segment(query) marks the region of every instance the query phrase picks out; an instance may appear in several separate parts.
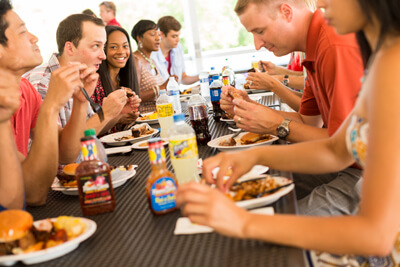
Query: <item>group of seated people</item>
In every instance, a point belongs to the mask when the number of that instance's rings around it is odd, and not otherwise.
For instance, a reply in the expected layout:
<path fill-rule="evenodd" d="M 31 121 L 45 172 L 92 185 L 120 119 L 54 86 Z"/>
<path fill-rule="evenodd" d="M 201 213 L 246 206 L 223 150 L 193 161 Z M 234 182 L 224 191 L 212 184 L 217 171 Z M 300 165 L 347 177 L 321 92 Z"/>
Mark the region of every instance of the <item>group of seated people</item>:
<path fill-rule="evenodd" d="M 392 250 L 400 223 L 400 214 L 396 212 L 400 202 L 400 150 L 400 121 L 395 117 L 399 110 L 395 100 L 400 98 L 400 92 L 393 80 L 400 72 L 400 7 L 397 0 L 318 0 L 318 6 L 326 11 L 311 10 L 304 0 L 238 0 L 234 9 L 246 31 L 253 33 L 256 49 L 264 47 L 279 57 L 295 51 L 305 52 L 305 58 L 302 63 L 308 75 L 297 112 L 285 112 L 272 109 L 251 100 L 246 92 L 227 86 L 222 89 L 221 108 L 233 115 L 237 126 L 247 131 L 273 134 L 294 144 L 283 146 L 260 147 L 234 153 L 221 153 L 203 161 L 203 178 L 218 188 L 198 183 L 190 183 L 179 186 L 176 202 L 182 206 L 182 213 L 193 222 L 209 226 L 222 234 L 234 237 L 257 239 L 274 243 L 339 254 L 378 256 L 386 257 Z M 182 50 L 177 47 L 180 27 L 164 31 L 159 23 L 162 34 L 161 44 L 157 24 L 148 20 L 141 20 L 133 27 L 131 35 L 138 45 L 137 51 L 132 52 L 128 34 L 123 28 L 116 26 L 105 26 L 102 20 L 83 14 L 73 14 L 60 23 L 57 32 L 58 53 L 53 55 L 46 65 L 37 67 L 42 61 L 36 37 L 27 31 L 24 23 L 13 10 L 8 0 L 0 0 L 0 87 L 0 208 L 23 208 L 24 204 L 41 205 L 45 203 L 49 188 L 56 174 L 58 164 L 74 162 L 79 154 L 79 141 L 85 128 L 95 128 L 98 134 L 122 127 L 137 119 L 138 112 L 153 111 L 159 90 L 166 87 L 166 78 L 174 74 L 181 83 L 192 83 L 199 78 L 186 75 L 183 66 L 175 66 L 178 72 L 172 72 L 171 62 L 182 55 Z M 247 172 L 257 163 L 293 173 L 300 215 L 275 215 L 271 216 L 252 214 L 236 206 L 224 194 L 239 177 Z M 105 118 L 102 122 L 93 112 L 80 91 L 82 87 L 103 107 Z M 275 67 L 265 62 L 261 62 L 269 73 L 256 73 L 248 79 L 266 79 Z M 133 90 L 135 97 L 128 98 L 123 87 Z M 216 180 L 212 178 L 212 169 L 220 167 Z M 229 168 L 232 172 L 228 181 L 223 178 Z M 157 58 L 164 62 L 157 66 L 152 58 Z M 232 98 L 228 91 L 235 91 L 239 97 Z M 28 152 L 29 138 L 32 142 Z"/>

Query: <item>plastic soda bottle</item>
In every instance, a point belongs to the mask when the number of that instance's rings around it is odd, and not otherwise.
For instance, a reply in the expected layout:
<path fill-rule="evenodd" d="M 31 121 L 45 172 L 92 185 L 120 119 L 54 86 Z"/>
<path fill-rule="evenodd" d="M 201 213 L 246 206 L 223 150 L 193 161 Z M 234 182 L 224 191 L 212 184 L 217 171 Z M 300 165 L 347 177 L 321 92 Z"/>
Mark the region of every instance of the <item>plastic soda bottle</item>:
<path fill-rule="evenodd" d="M 192 88 L 192 95 L 189 100 L 188 105 L 189 115 L 192 126 L 196 134 L 197 143 L 201 145 L 206 145 L 211 140 L 211 136 L 209 132 L 208 123 L 208 111 L 206 101 L 203 97 L 198 94 L 198 89 Z"/>
<path fill-rule="evenodd" d="M 209 84 L 210 86 L 214 79 L 214 76 L 218 76 L 219 75 L 217 71 L 216 71 L 214 67 L 211 67 L 211 70 L 209 74 Z"/>
<path fill-rule="evenodd" d="M 97 137 L 94 129 L 91 128 L 84 131 L 84 137 L 91 136 L 94 138 L 96 144 L 98 155 L 100 160 L 107 163 L 108 162 L 108 158 L 104 147 L 102 143 Z"/>
<path fill-rule="evenodd" d="M 213 108 L 213 112 L 214 120 L 217 122 L 219 122 L 223 113 L 224 113 L 220 106 L 221 91 L 222 85 L 221 81 L 220 81 L 217 79 L 213 81 L 210 87 L 210 95 Z"/>
<path fill-rule="evenodd" d="M 198 150 L 196 141 L 196 137 L 194 131 L 190 126 L 185 123 L 185 118 L 184 114 L 180 113 L 174 115 L 174 126 L 170 129 L 168 137 L 169 139 L 169 145 L 170 157 L 175 173 L 178 183 L 181 184 L 192 181 L 200 182 L 200 178 L 198 174 L 197 166 L 198 162 Z"/>
<path fill-rule="evenodd" d="M 174 211 L 176 208 L 176 193 L 178 184 L 174 175 L 167 169 L 166 162 L 166 157 L 164 147 L 160 138 L 155 138 L 148 141 L 149 146 L 148 150 L 151 167 L 152 170 L 146 182 L 146 193 L 151 211 L 156 215 L 162 215 Z"/>
<path fill-rule="evenodd" d="M 180 95 L 179 86 L 174 77 L 169 77 L 169 80 L 167 86 L 167 90 L 168 94 L 172 101 L 175 113 L 181 113 L 182 111 L 180 100 Z"/>
<path fill-rule="evenodd" d="M 97 148 L 95 140 L 92 136 L 86 136 L 81 139 L 82 162 L 79 165 L 76 170 L 76 176 L 79 193 L 80 204 L 83 214 L 87 216 L 101 213 L 110 212 L 115 209 L 115 199 L 109 165 L 99 159 Z"/>
<path fill-rule="evenodd" d="M 158 115 L 158 120 L 161 128 L 161 132 L 160 134 L 162 138 L 166 138 L 169 130 L 173 124 L 173 114 L 174 112 L 173 105 L 165 90 L 160 90 L 160 94 L 156 102 L 157 113 Z"/>

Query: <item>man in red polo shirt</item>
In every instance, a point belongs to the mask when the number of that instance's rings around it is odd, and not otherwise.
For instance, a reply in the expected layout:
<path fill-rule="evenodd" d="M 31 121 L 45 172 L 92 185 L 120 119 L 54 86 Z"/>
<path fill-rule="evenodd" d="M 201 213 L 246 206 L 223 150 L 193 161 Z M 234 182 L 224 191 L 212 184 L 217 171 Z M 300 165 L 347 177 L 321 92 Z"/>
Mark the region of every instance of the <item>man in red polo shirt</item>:
<path fill-rule="evenodd" d="M 304 91 L 299 112 L 283 112 L 274 110 L 251 101 L 246 93 L 238 90 L 245 100 L 235 100 L 235 106 L 226 92 L 228 88 L 224 88 L 221 100 L 221 107 L 228 112 L 236 114 L 234 119 L 239 127 L 245 130 L 260 133 L 268 133 L 276 135 L 291 142 L 299 142 L 324 138 L 333 135 L 352 109 L 361 86 L 360 79 L 363 73 L 363 65 L 358 46 L 354 35 L 338 36 L 333 28 L 327 25 L 319 9 L 314 14 L 307 7 L 303 0 L 286 1 L 282 0 L 267 0 L 261 1 L 249 0 L 238 0 L 235 10 L 241 22 L 248 32 L 253 33 L 256 49 L 264 47 L 278 56 L 282 56 L 294 51 L 301 51 L 307 53 L 303 64 L 307 71 L 307 80 Z M 349 167 L 341 172 L 327 175 L 312 176 L 308 175 L 295 175 L 296 191 L 298 195 L 300 212 L 306 214 L 323 215 L 352 213 L 357 206 L 359 198 L 356 185 L 361 175 L 361 170 Z"/>
<path fill-rule="evenodd" d="M 107 26 L 109 25 L 113 26 L 117 26 L 121 27 L 120 23 L 116 20 L 115 15 L 116 17 L 116 7 L 114 3 L 110 1 L 104 1 L 99 5 L 100 9 L 100 16 L 101 18 Z"/>

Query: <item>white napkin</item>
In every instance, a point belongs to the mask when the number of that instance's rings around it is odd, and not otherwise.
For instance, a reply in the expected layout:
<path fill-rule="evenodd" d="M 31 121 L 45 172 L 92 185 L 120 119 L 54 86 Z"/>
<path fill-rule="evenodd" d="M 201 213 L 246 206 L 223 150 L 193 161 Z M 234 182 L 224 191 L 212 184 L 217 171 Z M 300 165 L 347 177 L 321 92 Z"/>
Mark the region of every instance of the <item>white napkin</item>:
<path fill-rule="evenodd" d="M 191 223 L 188 217 L 182 217 L 177 220 L 176 226 L 174 232 L 175 235 L 196 234 L 203 233 L 209 233 L 214 231 L 212 228 L 205 226 L 197 224 Z M 251 210 L 250 212 L 252 213 L 268 215 L 273 215 L 274 211 L 273 207 L 264 207 L 266 208 L 262 208 Z"/>

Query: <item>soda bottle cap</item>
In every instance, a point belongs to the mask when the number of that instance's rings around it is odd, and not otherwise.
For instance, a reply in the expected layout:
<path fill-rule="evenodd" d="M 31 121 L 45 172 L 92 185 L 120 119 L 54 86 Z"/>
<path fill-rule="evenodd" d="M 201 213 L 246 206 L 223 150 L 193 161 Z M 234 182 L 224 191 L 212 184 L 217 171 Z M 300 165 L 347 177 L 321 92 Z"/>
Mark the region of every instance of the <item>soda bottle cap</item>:
<path fill-rule="evenodd" d="M 84 136 L 91 136 L 96 135 L 95 132 L 96 131 L 92 128 L 90 129 L 88 129 L 84 131 Z"/>
<path fill-rule="evenodd" d="M 184 113 L 180 113 L 178 114 L 174 114 L 173 118 L 175 123 L 176 122 L 177 122 L 185 120 L 185 117 Z"/>

